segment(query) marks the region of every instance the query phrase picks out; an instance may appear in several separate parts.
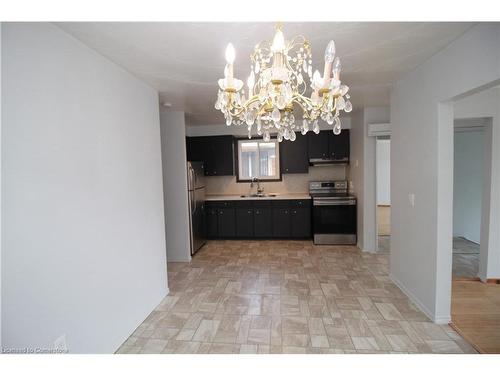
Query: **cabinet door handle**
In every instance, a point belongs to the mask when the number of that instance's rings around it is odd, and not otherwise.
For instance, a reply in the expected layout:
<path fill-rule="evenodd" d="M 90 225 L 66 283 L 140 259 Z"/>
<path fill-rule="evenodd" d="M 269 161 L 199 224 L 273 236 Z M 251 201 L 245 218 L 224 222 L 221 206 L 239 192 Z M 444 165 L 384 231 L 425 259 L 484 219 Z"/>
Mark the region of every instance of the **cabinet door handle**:
<path fill-rule="evenodd" d="M 248 210 L 247 213 L 249 213 L 249 214 L 253 212 L 250 210 Z"/>
<path fill-rule="evenodd" d="M 289 213 L 288 210 L 285 210 L 285 214 L 288 214 Z"/>
<path fill-rule="evenodd" d="M 295 210 L 294 209 L 293 214 L 296 214 L 298 212 Z"/>
<path fill-rule="evenodd" d="M 260 214 L 260 211 L 256 210 L 258 211 L 255 211 L 256 214 Z"/>

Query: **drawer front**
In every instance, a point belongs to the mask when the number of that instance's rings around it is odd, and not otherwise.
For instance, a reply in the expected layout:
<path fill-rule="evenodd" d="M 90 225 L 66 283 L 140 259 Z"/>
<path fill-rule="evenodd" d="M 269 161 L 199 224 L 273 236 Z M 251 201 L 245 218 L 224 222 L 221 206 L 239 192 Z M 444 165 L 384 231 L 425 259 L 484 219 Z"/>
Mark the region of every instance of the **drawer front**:
<path fill-rule="evenodd" d="M 236 201 L 234 202 L 234 206 L 237 208 L 253 208 L 254 206 L 254 201 L 250 200 L 239 200 L 241 201 Z"/>
<path fill-rule="evenodd" d="M 273 200 L 272 202 L 272 206 L 275 207 L 290 207 L 290 201 L 288 200 Z"/>
<path fill-rule="evenodd" d="M 208 207 L 227 208 L 232 208 L 235 206 L 235 202 L 233 201 L 206 201 L 206 203 Z"/>
<path fill-rule="evenodd" d="M 293 207 L 310 207 L 311 203 L 311 200 L 290 200 L 290 206 Z"/>
<path fill-rule="evenodd" d="M 259 208 L 269 207 L 272 207 L 272 204 L 273 200 L 255 200 L 251 201 L 254 207 Z"/>

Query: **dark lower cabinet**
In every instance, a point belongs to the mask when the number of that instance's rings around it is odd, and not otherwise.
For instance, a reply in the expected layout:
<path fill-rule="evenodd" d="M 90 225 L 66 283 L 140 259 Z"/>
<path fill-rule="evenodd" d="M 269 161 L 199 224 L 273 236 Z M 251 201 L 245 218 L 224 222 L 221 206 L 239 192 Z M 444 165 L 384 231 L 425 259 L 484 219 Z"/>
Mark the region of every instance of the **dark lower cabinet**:
<path fill-rule="evenodd" d="M 285 238 L 290 237 L 291 232 L 290 223 L 290 208 L 284 207 L 286 208 L 280 207 L 273 207 L 272 212 L 273 237 L 280 238 Z"/>
<path fill-rule="evenodd" d="M 207 201 L 206 206 L 207 234 L 209 238 L 239 238 L 243 239 L 262 238 L 311 238 L 311 217 L 310 200 L 263 200 L 261 201 Z"/>
<path fill-rule="evenodd" d="M 310 237 L 311 233 L 311 216 L 310 209 L 305 207 L 291 207 L 291 238 L 303 238 Z"/>
<path fill-rule="evenodd" d="M 206 221 L 207 219 L 206 225 L 207 237 L 210 238 L 217 238 L 218 236 L 218 211 L 217 207 L 213 206 L 214 205 L 207 204 L 206 215 Z"/>
<path fill-rule="evenodd" d="M 218 237 L 227 238 L 235 237 L 236 233 L 235 210 L 234 208 L 218 208 Z"/>
<path fill-rule="evenodd" d="M 254 224 L 254 237 L 259 238 L 272 238 L 272 209 L 269 207 L 255 207 L 254 210 L 254 218 L 253 216 Z"/>
<path fill-rule="evenodd" d="M 236 208 L 236 237 L 243 238 L 250 238 L 254 236 L 254 208 Z"/>

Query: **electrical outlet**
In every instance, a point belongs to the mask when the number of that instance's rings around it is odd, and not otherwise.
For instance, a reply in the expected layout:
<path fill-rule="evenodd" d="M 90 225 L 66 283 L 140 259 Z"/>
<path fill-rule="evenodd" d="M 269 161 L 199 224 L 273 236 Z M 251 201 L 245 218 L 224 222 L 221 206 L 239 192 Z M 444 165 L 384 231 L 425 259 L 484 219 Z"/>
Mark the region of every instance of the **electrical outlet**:
<path fill-rule="evenodd" d="M 409 193 L 408 196 L 410 205 L 413 207 L 415 206 L 415 194 L 413 193 Z"/>
<path fill-rule="evenodd" d="M 62 353 L 66 353 L 68 352 L 66 339 L 66 335 L 64 334 L 63 334 L 54 341 L 54 349 L 58 352 Z"/>
<path fill-rule="evenodd" d="M 357 158 L 355 161 L 355 167 L 358 167 L 359 166 L 359 162 Z"/>

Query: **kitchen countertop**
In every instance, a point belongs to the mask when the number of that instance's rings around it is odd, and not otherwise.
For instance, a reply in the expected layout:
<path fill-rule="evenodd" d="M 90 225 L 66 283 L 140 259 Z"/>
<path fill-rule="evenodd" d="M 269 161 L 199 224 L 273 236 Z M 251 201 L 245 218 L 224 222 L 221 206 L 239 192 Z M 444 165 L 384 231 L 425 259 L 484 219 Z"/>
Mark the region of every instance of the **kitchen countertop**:
<path fill-rule="evenodd" d="M 232 194 L 234 195 L 207 195 L 205 199 L 207 201 L 223 201 L 246 200 L 300 200 L 307 199 L 307 200 L 311 199 L 309 193 L 297 193 L 289 194 L 269 193 L 265 194 L 276 194 L 276 196 L 256 197 L 251 197 L 247 196 L 243 197 L 240 195 Z"/>

